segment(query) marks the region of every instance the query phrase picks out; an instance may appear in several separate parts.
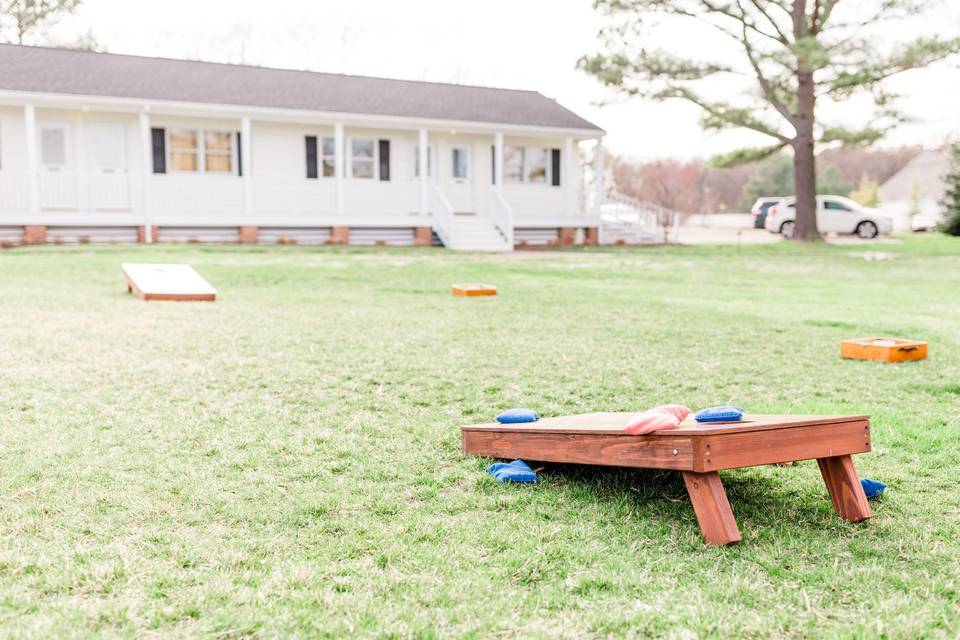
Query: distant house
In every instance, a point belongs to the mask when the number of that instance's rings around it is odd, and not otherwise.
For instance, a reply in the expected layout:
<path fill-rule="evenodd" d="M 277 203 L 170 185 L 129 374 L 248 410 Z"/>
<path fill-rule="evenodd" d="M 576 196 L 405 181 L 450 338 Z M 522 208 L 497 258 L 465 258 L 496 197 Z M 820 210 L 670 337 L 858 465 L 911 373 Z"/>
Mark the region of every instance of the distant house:
<path fill-rule="evenodd" d="M 917 214 L 927 217 L 938 217 L 942 214 L 939 202 L 945 193 L 945 184 L 943 180 L 948 168 L 947 152 L 943 150 L 921 152 L 882 185 L 879 189 L 880 205 L 883 210 L 892 214 L 901 227 L 908 228 L 911 216 Z"/>
<path fill-rule="evenodd" d="M 378 244 L 442 244 L 454 248 L 505 250 L 523 242 L 571 244 L 574 238 L 595 242 L 602 196 L 602 179 L 588 205 L 578 144 L 603 138 L 603 130 L 537 92 L 373 78 L 0 44 L 0 239 L 30 242 L 112 241 L 213 241 Z"/>

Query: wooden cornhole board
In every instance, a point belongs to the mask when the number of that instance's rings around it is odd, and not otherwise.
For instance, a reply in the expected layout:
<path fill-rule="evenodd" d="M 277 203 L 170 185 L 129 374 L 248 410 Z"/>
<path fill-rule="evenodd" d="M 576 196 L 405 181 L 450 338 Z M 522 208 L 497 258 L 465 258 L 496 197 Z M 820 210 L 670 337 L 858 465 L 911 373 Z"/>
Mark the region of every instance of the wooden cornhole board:
<path fill-rule="evenodd" d="M 496 286 L 487 284 L 452 284 L 452 294 L 455 296 L 473 297 L 478 296 L 492 296 L 497 295 L 497 290 Z"/>
<path fill-rule="evenodd" d="M 927 358 L 927 342 L 892 338 L 858 338 L 858 339 L 841 340 L 841 357 L 848 359 L 871 360 L 889 362 L 897 362 L 921 360 Z"/>
<path fill-rule="evenodd" d="M 537 422 L 505 425 L 497 423 L 461 427 L 463 453 L 504 459 L 676 470 L 681 472 L 704 538 L 710 544 L 730 544 L 742 538 L 717 471 L 816 458 L 835 510 L 843 518 L 856 523 L 873 516 L 850 455 L 871 451 L 869 416 L 833 416 L 747 415 L 738 423 L 697 424 L 690 416 L 678 429 L 661 431 L 642 436 L 626 435 L 623 430 L 632 413 L 592 413 L 542 419 Z"/>
<path fill-rule="evenodd" d="M 142 300 L 189 301 L 215 301 L 217 291 L 190 266 L 185 264 L 157 264 L 123 263 L 122 270 L 128 286 L 128 291 L 133 293 Z"/>

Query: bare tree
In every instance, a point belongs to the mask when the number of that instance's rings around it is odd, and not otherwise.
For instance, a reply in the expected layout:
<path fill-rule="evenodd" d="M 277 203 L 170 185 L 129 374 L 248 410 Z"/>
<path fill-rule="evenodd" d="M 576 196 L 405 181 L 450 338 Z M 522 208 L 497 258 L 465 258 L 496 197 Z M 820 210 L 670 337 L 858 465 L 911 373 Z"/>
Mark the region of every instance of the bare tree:
<path fill-rule="evenodd" d="M 58 20 L 67 15 L 73 14 L 81 4 L 83 0 L 0 0 L 0 36 L 6 41 L 24 45 L 28 36 L 34 35 L 53 24 Z"/>

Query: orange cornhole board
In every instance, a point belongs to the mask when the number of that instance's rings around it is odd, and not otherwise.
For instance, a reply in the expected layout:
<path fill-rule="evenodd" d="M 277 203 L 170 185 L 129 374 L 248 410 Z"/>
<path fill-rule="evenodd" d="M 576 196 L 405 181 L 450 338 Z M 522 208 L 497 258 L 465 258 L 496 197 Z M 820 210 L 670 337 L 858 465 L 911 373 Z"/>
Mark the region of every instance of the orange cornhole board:
<path fill-rule="evenodd" d="M 848 359 L 871 360 L 889 362 L 897 362 L 927 359 L 927 342 L 889 338 L 860 338 L 841 341 L 841 356 Z"/>
<path fill-rule="evenodd" d="M 497 295 L 497 290 L 496 286 L 487 284 L 454 284 L 452 287 L 452 294 L 455 296 L 464 296 L 468 297 L 483 296 L 492 296 Z"/>
<path fill-rule="evenodd" d="M 122 270 L 128 286 L 128 291 L 133 293 L 142 300 L 187 301 L 215 301 L 217 291 L 190 266 L 185 264 L 155 264 L 123 263 Z"/>
<path fill-rule="evenodd" d="M 704 539 L 711 544 L 730 544 L 740 540 L 741 536 L 718 471 L 799 460 L 816 459 L 835 510 L 841 518 L 857 523 L 873 516 L 850 455 L 871 451 L 870 419 L 865 415 L 802 416 L 784 415 L 746 415 L 738 422 L 699 424 L 690 415 L 677 429 L 657 431 L 648 435 L 630 435 L 623 432 L 633 413 L 592 413 L 541 419 L 533 423 L 471 425 L 460 428 L 463 453 L 502 459 L 673 470 L 681 472 Z"/>

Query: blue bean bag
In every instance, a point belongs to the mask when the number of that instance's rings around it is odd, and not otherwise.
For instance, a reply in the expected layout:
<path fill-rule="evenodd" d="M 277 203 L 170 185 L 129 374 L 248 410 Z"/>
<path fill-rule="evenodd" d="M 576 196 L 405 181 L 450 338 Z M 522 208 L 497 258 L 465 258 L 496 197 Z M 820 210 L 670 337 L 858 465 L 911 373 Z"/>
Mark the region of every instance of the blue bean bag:
<path fill-rule="evenodd" d="M 731 422 L 740 421 L 744 415 L 744 411 L 742 407 L 732 406 L 719 406 L 700 410 L 695 416 L 696 421 L 702 423 L 725 422 Z"/>
<path fill-rule="evenodd" d="M 534 483 L 538 480 L 535 473 L 523 460 L 515 460 L 510 463 L 496 463 L 492 464 L 486 468 L 486 472 L 495 478 L 498 482 L 503 483 L 507 482 L 516 483 Z"/>
<path fill-rule="evenodd" d="M 504 411 L 496 417 L 497 422 L 506 424 L 535 422 L 540 418 L 539 414 L 532 410 L 524 408 L 515 408 Z"/>
<path fill-rule="evenodd" d="M 887 485 L 885 483 L 867 478 L 861 478 L 860 482 L 867 498 L 872 500 L 882 495 Z"/>

